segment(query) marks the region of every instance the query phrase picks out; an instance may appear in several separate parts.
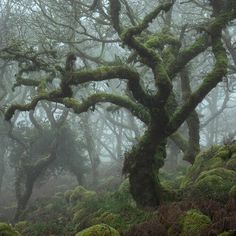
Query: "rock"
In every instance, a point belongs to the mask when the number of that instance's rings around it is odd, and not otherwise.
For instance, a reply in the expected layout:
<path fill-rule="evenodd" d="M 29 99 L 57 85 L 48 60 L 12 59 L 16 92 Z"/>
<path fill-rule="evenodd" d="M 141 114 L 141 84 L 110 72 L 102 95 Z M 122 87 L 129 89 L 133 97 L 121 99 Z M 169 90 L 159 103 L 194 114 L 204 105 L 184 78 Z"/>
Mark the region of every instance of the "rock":
<path fill-rule="evenodd" d="M 76 236 L 107 236 L 120 236 L 119 232 L 113 228 L 105 224 L 99 224 L 88 228 L 76 234 Z"/>
<path fill-rule="evenodd" d="M 181 184 L 181 188 L 186 194 L 188 196 L 199 199 L 210 199 L 218 201 L 225 202 L 228 200 L 228 194 L 230 190 L 236 181 L 235 161 L 236 153 L 236 145 L 214 146 L 208 150 L 200 153 L 196 158 L 194 164 L 190 168 L 185 178 L 184 177 Z"/>
<path fill-rule="evenodd" d="M 201 233 L 205 228 L 211 224 L 211 221 L 209 217 L 203 214 L 199 211 L 195 209 L 193 209 L 188 211 L 187 211 L 181 219 L 181 236 L 187 236 L 191 235 L 192 236 L 196 236 L 201 235 Z"/>

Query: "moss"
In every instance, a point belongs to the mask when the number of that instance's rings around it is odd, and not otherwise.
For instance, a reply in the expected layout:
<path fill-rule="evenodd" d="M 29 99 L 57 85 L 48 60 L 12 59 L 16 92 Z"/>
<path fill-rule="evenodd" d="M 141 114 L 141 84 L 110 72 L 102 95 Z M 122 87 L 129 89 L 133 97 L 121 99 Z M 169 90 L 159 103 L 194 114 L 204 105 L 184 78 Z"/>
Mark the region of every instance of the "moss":
<path fill-rule="evenodd" d="M 29 223 L 26 221 L 22 221 L 18 222 L 15 226 L 15 229 L 19 232 L 23 234 L 26 228 L 28 227 Z"/>
<path fill-rule="evenodd" d="M 164 33 L 160 33 L 158 34 L 152 35 L 148 37 L 145 43 L 146 48 L 147 47 L 154 48 L 162 48 L 167 44 L 180 47 L 180 43 L 179 40 L 172 35 L 170 34 Z"/>
<path fill-rule="evenodd" d="M 198 178 L 193 185 L 193 194 L 197 197 L 209 198 L 212 199 L 225 202 L 228 198 L 227 194 L 236 181 L 236 172 L 222 168 L 217 168 L 211 170 L 202 172 L 199 176 Z"/>
<path fill-rule="evenodd" d="M 76 236 L 107 236 L 120 236 L 119 232 L 113 228 L 105 224 L 98 224 L 84 230 L 76 234 Z"/>
<path fill-rule="evenodd" d="M 181 187 L 187 194 L 187 196 L 189 192 L 193 197 L 210 198 L 216 200 L 225 202 L 228 198 L 227 194 L 233 185 L 236 180 L 236 174 L 235 167 L 236 163 L 235 152 L 235 145 L 225 145 L 221 146 L 214 146 L 208 150 L 202 152 L 197 156 L 193 165 L 189 170 L 187 174 L 183 179 L 181 183 Z"/>
<path fill-rule="evenodd" d="M 193 165 L 189 170 L 186 176 L 182 181 L 181 186 L 183 188 L 187 187 L 193 184 L 194 182 L 198 177 L 201 173 L 201 172 L 213 169 L 223 167 L 223 169 L 226 165 L 226 160 L 228 160 L 229 156 L 229 150 L 224 146 L 212 146 L 211 148 L 207 150 L 200 153 L 195 159 L 195 161 Z"/>
<path fill-rule="evenodd" d="M 170 202 L 177 201 L 181 200 L 181 192 L 172 188 L 169 184 L 168 182 L 161 182 L 162 186 L 162 201 L 165 202 Z"/>
<path fill-rule="evenodd" d="M 221 150 L 217 153 L 217 157 L 222 159 L 223 160 L 227 160 L 230 156 L 230 151 L 224 148 L 225 149 Z"/>
<path fill-rule="evenodd" d="M 232 144 L 230 147 L 230 149 L 232 153 L 236 153 L 236 144 Z"/>
<path fill-rule="evenodd" d="M 230 189 L 229 194 L 230 199 L 236 200 L 236 185 L 235 185 Z"/>
<path fill-rule="evenodd" d="M 47 87 L 47 83 L 46 79 L 42 79 L 39 84 L 38 88 L 38 92 L 39 94 L 44 93 L 45 93 L 46 87 Z"/>
<path fill-rule="evenodd" d="M 20 236 L 20 234 L 16 231 L 8 224 L 4 223 L 0 223 L 0 235 L 5 236 Z"/>
<path fill-rule="evenodd" d="M 236 171 L 236 154 L 235 152 L 227 162 L 226 165 L 227 168 L 231 170 Z"/>
<path fill-rule="evenodd" d="M 72 195 L 73 191 L 74 190 L 68 190 L 64 193 L 64 197 L 67 203 L 71 202 L 70 201 L 70 196 Z"/>
<path fill-rule="evenodd" d="M 118 191 L 113 193 L 98 195 L 94 198 L 89 200 L 84 200 L 84 202 L 81 202 L 75 206 L 72 206 L 71 210 L 74 212 L 73 223 L 79 227 L 76 229 L 83 229 L 90 226 L 95 224 L 106 223 L 115 228 L 120 232 L 128 229 L 131 225 L 139 223 L 145 221 L 151 217 L 151 213 L 143 211 L 137 208 L 135 203 L 130 194 L 129 189 L 129 183 L 126 179 L 121 185 Z"/>
<path fill-rule="evenodd" d="M 203 179 L 211 175 L 219 176 L 220 177 L 224 180 L 232 180 L 232 181 L 236 180 L 236 172 L 231 170 L 227 170 L 226 168 L 214 168 L 216 169 L 212 169 L 208 171 L 203 171 L 199 176 L 196 181 L 198 182 L 199 181 L 202 179 Z"/>
<path fill-rule="evenodd" d="M 175 53 L 173 49 L 174 48 L 168 47 L 166 47 L 162 52 L 162 57 L 165 64 L 167 66 L 171 65 L 171 62 L 172 64 L 175 60 Z"/>
<path fill-rule="evenodd" d="M 85 189 L 85 188 L 81 186 L 77 186 L 71 193 L 69 197 L 69 201 L 73 203 L 73 202 L 77 202 L 84 201 L 86 199 L 88 199 L 93 197 L 97 194 L 93 191 L 89 191 Z"/>
<path fill-rule="evenodd" d="M 161 189 L 160 182 L 158 176 L 158 170 L 163 166 L 165 155 L 166 157 L 165 148 L 165 143 L 161 144 L 157 147 L 153 141 L 156 136 L 155 129 L 149 128 L 145 133 L 140 140 L 138 145 L 134 146 L 130 152 L 125 155 L 125 160 L 123 170 L 123 172 L 129 174 L 130 187 L 130 191 L 132 195 L 138 206 L 143 207 L 149 206 L 150 207 L 155 207 L 160 204 Z"/>
<path fill-rule="evenodd" d="M 181 236 L 189 236 L 187 235 L 196 236 L 201 235 L 201 231 L 205 229 L 210 223 L 211 225 L 211 221 L 209 217 L 203 214 L 199 211 L 194 209 L 187 211 L 184 216 L 180 219 L 181 229 Z"/>
<path fill-rule="evenodd" d="M 84 208 L 80 209 L 79 209 L 74 213 L 73 218 L 73 222 L 81 222 L 85 216 L 89 214 L 90 213 L 86 212 L 86 209 L 82 209 Z"/>
<path fill-rule="evenodd" d="M 216 235 L 219 236 L 230 236 L 233 235 L 228 232 L 223 232 L 223 233 Z"/>
<path fill-rule="evenodd" d="M 127 177 L 120 185 L 118 191 L 121 193 L 129 193 L 130 191 L 129 192 L 130 186 L 129 180 Z"/>
<path fill-rule="evenodd" d="M 90 220 L 91 225 L 93 225 L 105 223 L 113 226 L 117 224 L 115 223 L 120 220 L 120 216 L 117 214 L 116 214 L 109 212 L 103 212 L 101 215 L 97 216 L 96 216 Z"/>

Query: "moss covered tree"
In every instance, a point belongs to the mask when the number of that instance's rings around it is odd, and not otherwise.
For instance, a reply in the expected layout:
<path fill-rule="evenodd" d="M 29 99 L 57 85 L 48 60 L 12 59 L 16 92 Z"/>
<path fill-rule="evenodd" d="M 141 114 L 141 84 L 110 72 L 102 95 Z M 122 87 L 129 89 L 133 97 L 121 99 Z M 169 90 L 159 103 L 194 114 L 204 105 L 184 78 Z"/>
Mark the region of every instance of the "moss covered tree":
<path fill-rule="evenodd" d="M 203 26 L 199 27 L 196 39 L 188 46 L 184 47 L 181 43 L 181 37 L 176 36 L 172 30 L 166 26 L 158 32 L 153 33 L 149 28 L 153 21 L 160 18 L 164 13 L 168 13 L 175 5 L 175 1 L 157 4 L 139 23 L 134 22 L 133 26 L 125 26 L 121 19 L 123 6 L 119 0 L 110 0 L 110 17 L 113 27 L 119 36 L 122 44 L 126 49 L 132 51 L 132 56 L 128 58 L 126 66 L 122 62 L 118 65 L 107 65 L 89 70 L 66 70 L 71 54 L 67 57 L 64 67 L 56 66 L 52 69 L 36 56 L 28 56 L 27 60 L 31 62 L 23 66 L 18 74 L 16 86 L 33 86 L 38 88 L 38 93 L 28 104 L 12 104 L 5 113 L 5 119 L 10 121 L 16 111 L 29 111 L 35 108 L 40 100 L 45 100 L 63 104 L 78 114 L 85 112 L 99 103 L 109 102 L 128 109 L 132 114 L 148 125 L 147 130 L 136 146 L 131 149 L 125 156 L 123 172 L 129 176 L 131 193 L 139 206 L 157 206 L 162 198 L 162 188 L 158 176 L 159 169 L 163 166 L 166 155 L 166 146 L 167 138 L 171 136 L 187 151 L 189 161 L 193 162 L 193 157 L 199 151 L 198 134 L 194 134 L 194 130 L 199 126 L 194 110 L 205 97 L 222 79 L 227 73 L 228 60 L 225 47 L 222 41 L 222 31 L 230 22 L 236 18 L 236 2 L 232 0 L 217 1 L 215 0 L 209 1 L 209 5 L 213 10 L 212 18 Z M 100 93 L 95 93 L 80 101 L 74 97 L 71 88 L 73 86 L 78 86 L 91 81 L 98 82 L 113 79 L 126 80 L 130 96 L 119 96 L 114 94 Z M 214 63 L 213 67 L 202 80 L 201 84 L 193 92 L 189 87 L 187 66 L 193 59 L 207 50 L 211 50 Z M 144 65 L 151 71 L 156 90 L 155 94 L 147 92 L 140 82 L 142 75 L 128 63 L 135 60 Z M 186 121 L 192 124 L 191 120 L 195 121 L 190 130 L 192 139 L 188 143 L 184 143 L 175 132 Z M 176 100 L 176 92 L 173 87 L 174 81 L 181 77 L 182 89 L 187 92 L 183 102 L 179 106 Z M 49 78 L 38 80 L 26 78 L 21 76 L 34 70 L 43 70 L 50 74 Z M 55 72 L 60 74 L 61 82 L 60 89 L 50 90 L 47 85 L 55 76 Z M 18 60 L 26 55 L 19 54 L 14 48 L 12 54 L 18 54 L 14 59 Z M 9 49 L 4 52 L 9 55 Z"/>

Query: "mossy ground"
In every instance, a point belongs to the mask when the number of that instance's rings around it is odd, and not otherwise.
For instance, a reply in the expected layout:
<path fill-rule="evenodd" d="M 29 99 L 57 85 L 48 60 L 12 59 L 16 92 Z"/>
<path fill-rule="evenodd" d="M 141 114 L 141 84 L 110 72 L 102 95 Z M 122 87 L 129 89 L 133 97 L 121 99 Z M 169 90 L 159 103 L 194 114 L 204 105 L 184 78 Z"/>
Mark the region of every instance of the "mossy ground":
<path fill-rule="evenodd" d="M 16 231 L 15 231 L 11 225 L 4 223 L 0 223 L 0 235 L 3 236 L 20 236 L 20 234 Z"/>
<path fill-rule="evenodd" d="M 99 224 L 90 227 L 76 234 L 76 236 L 95 236 L 93 235 L 100 236 L 120 236 L 119 232 L 113 228 L 105 224 Z"/>
<path fill-rule="evenodd" d="M 1 224 L 8 229 L 6 236 L 10 236 L 19 235 L 17 231 L 26 236 L 52 235 L 83 236 L 92 235 L 93 230 L 103 235 L 97 228 L 103 228 L 106 236 L 106 229 L 114 228 L 113 235 L 131 236 L 135 235 L 144 236 L 146 231 L 150 232 L 150 236 L 161 235 L 166 235 L 170 236 L 175 235 L 185 236 L 190 235 L 205 235 L 213 230 L 219 235 L 233 235 L 235 227 L 236 211 L 236 196 L 235 191 L 236 174 L 234 169 L 229 163 L 233 162 L 235 157 L 236 149 L 235 145 L 230 146 L 216 146 L 198 155 L 195 162 L 192 167 L 180 169 L 175 172 L 169 173 L 165 171 L 160 171 L 160 179 L 164 191 L 162 198 L 164 199 L 158 209 L 150 209 L 142 210 L 138 208 L 129 191 L 129 182 L 127 179 L 118 187 L 116 191 L 111 192 L 107 191 L 100 193 L 88 190 L 82 186 L 78 186 L 63 193 L 58 193 L 50 199 L 46 199 L 35 202 L 29 208 L 24 221 L 18 222 L 14 229 L 10 226 L 6 224 Z M 224 226 L 227 221 L 227 227 Z"/>
<path fill-rule="evenodd" d="M 181 231 L 181 236 L 187 236 L 189 235 L 196 236 L 200 235 L 203 230 L 209 225 L 211 224 L 211 221 L 209 217 L 205 215 L 201 212 L 197 210 L 193 209 L 188 211 L 180 218 L 182 230 Z"/>
<path fill-rule="evenodd" d="M 223 146 L 214 146 L 208 150 L 201 153 L 197 156 L 193 166 L 190 167 L 189 171 L 186 176 L 182 181 L 180 187 L 181 185 L 182 190 L 194 197 L 199 198 L 211 199 L 224 202 L 228 201 L 228 193 L 236 181 L 236 170 L 234 165 L 236 154 L 236 150 L 235 145 L 225 145 Z"/>

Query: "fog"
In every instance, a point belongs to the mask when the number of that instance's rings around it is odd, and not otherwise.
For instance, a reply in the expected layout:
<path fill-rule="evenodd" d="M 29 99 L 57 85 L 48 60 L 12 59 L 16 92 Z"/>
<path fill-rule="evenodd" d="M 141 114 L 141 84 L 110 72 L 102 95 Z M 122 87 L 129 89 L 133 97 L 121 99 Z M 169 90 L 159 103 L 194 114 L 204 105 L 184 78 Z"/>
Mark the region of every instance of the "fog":
<path fill-rule="evenodd" d="M 235 194 L 236 172 L 236 119 L 236 5 L 234 0 L 160 0 L 156 1 L 98 0 L 82 1 L 5 0 L 0 2 L 0 223 L 0 235 L 63 235 L 92 236 L 94 232 L 101 236 L 109 230 L 111 236 L 120 235 L 211 235 L 224 235 L 234 235 L 236 231 Z M 193 222 L 194 232 L 183 223 L 196 214 L 204 223 Z M 223 228 L 222 218 L 229 223 Z"/>

